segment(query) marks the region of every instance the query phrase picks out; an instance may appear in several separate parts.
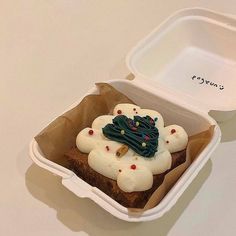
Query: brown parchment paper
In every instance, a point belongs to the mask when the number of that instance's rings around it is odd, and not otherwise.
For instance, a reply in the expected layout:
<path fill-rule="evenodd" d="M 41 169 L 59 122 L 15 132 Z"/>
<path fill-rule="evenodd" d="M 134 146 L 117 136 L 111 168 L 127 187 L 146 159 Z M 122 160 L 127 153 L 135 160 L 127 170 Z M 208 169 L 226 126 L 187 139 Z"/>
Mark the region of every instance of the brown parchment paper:
<path fill-rule="evenodd" d="M 104 83 L 96 84 L 100 94 L 94 94 L 88 95 L 76 106 L 57 118 L 38 134 L 35 138 L 41 150 L 46 158 L 58 164 L 68 168 L 69 164 L 64 154 L 73 147 L 75 147 L 75 142 L 77 134 L 86 127 L 90 127 L 94 119 L 99 116 L 112 113 L 114 107 L 120 103 L 134 103 L 126 96 L 115 89 L 111 85 Z M 157 205 L 176 182 L 183 173 L 197 157 L 201 151 L 205 148 L 211 139 L 214 129 L 212 125 L 208 130 L 188 138 L 189 140 L 186 152 L 186 161 L 173 170 L 166 174 L 163 182 L 150 198 L 143 209 L 130 209 L 130 211 L 137 211 L 141 213 L 143 211 L 151 208 Z"/>

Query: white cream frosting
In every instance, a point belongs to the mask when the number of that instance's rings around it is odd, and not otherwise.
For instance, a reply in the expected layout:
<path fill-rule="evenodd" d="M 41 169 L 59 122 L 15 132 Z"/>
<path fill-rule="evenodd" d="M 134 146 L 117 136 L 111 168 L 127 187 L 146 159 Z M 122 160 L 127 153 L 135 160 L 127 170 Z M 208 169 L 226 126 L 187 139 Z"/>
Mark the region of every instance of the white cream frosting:
<path fill-rule="evenodd" d="M 131 104 L 119 104 L 114 108 L 113 115 L 105 115 L 97 117 L 92 124 L 92 128 L 85 128 L 79 133 L 76 139 L 76 144 L 79 150 L 85 153 L 89 153 L 88 158 L 88 163 L 90 167 L 99 173 L 107 177 L 117 181 L 118 186 L 125 192 L 143 191 L 150 189 L 153 183 L 153 175 L 163 173 L 171 167 L 172 160 L 171 153 L 185 149 L 188 141 L 188 135 L 182 127 L 177 125 L 172 125 L 164 127 L 163 117 L 157 111 L 146 109 L 142 109 L 138 106 Z M 152 158 L 145 158 L 136 153 L 130 148 L 126 154 L 120 158 L 116 156 L 116 151 L 120 148 L 122 144 L 108 139 L 103 135 L 102 130 L 108 123 L 112 123 L 112 119 L 119 114 L 125 115 L 130 118 L 132 118 L 136 115 L 143 116 L 147 115 L 154 119 L 159 118 L 155 124 L 159 131 L 158 150 Z"/>

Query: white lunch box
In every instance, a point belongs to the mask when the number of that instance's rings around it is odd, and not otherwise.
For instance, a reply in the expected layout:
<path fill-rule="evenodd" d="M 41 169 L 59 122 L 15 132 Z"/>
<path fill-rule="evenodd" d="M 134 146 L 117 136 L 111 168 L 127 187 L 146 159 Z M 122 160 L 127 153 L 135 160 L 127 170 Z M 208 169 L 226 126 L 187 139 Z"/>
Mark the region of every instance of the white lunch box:
<path fill-rule="evenodd" d="M 128 54 L 126 62 L 129 69 L 135 78 L 131 80 L 115 80 L 105 81 L 126 95 L 137 104 L 142 107 L 157 110 L 164 116 L 166 125 L 175 123 L 184 127 L 188 134 L 192 135 L 208 129 L 210 125 L 215 125 L 213 137 L 207 146 L 185 172 L 159 204 L 155 207 L 140 214 L 132 213 L 98 189 L 86 183 L 69 170 L 45 158 L 35 140 L 30 142 L 30 156 L 35 163 L 53 173 L 62 177 L 62 184 L 79 197 L 89 198 L 113 215 L 123 220 L 135 222 L 155 220 L 160 217 L 173 206 L 207 161 L 220 141 L 221 131 L 216 121 L 222 121 L 229 118 L 235 114 L 236 104 L 235 94 L 236 82 L 236 63 L 236 20 L 231 17 L 204 9 L 194 8 L 179 11 L 169 18 L 144 39 Z M 97 88 L 93 87 L 87 94 L 98 93 Z M 84 98 L 81 98 L 67 110 L 77 105 Z"/>

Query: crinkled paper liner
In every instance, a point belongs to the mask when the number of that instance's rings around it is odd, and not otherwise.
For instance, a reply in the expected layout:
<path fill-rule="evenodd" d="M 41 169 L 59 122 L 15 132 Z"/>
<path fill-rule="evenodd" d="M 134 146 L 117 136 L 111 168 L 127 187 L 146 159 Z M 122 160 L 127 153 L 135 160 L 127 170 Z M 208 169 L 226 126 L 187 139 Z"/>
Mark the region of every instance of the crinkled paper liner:
<path fill-rule="evenodd" d="M 113 109 L 117 104 L 124 103 L 133 103 L 129 98 L 115 89 L 111 85 L 104 83 L 98 83 L 97 86 L 100 93 L 98 94 L 92 94 L 85 97 L 83 99 L 78 105 L 57 118 L 38 134 L 35 138 L 41 150 L 46 158 L 58 164 L 68 168 L 68 162 L 64 155 L 69 150 L 75 146 L 76 137 L 79 132 L 86 127 L 90 127 L 94 119 L 99 116 L 108 114 L 112 114 Z M 140 212 L 155 207 L 163 198 L 183 173 L 199 155 L 201 151 L 205 148 L 211 139 L 214 131 L 214 126 L 210 126 L 208 130 L 190 137 L 186 151 L 186 161 L 165 175 L 164 181 L 152 195 L 143 209 L 128 209 L 131 211 Z"/>

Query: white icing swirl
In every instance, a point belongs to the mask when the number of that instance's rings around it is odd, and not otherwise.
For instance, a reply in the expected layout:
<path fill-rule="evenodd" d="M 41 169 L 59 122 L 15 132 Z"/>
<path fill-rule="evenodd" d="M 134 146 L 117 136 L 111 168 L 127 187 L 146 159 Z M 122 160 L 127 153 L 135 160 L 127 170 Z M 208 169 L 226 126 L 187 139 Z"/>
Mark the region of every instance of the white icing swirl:
<path fill-rule="evenodd" d="M 166 127 L 162 130 L 162 134 L 164 138 L 166 148 L 172 153 L 180 151 L 184 149 L 185 149 L 186 146 L 188 141 L 188 136 L 184 129 L 180 126 L 176 125 L 171 125 Z"/>
<path fill-rule="evenodd" d="M 129 168 L 123 168 L 121 173 L 117 176 L 117 183 L 118 185 L 123 191 L 128 192 L 139 191 L 143 191 L 147 190 L 151 188 L 153 183 L 153 173 L 147 168 L 145 166 L 139 165 L 138 168 L 137 168 L 134 170 L 128 167 Z M 142 181 L 139 180 L 142 179 Z"/>
<path fill-rule="evenodd" d="M 107 177 L 117 181 L 118 186 L 125 192 L 142 191 L 150 189 L 153 183 L 153 175 L 159 174 L 164 172 L 170 168 L 172 160 L 171 153 L 185 149 L 188 141 L 188 136 L 182 127 L 175 125 L 164 127 L 164 122 L 161 114 L 155 111 L 147 109 L 142 109 L 138 106 L 131 104 L 119 104 L 114 108 L 113 115 L 105 115 L 97 117 L 92 124 L 92 128 L 85 128 L 79 133 L 76 139 L 76 144 L 79 150 L 85 153 L 89 153 L 88 158 L 88 163 L 90 167 L 99 173 Z M 157 118 L 155 124 L 160 133 L 158 143 L 159 141 L 158 150 L 153 158 L 146 158 L 139 155 L 129 148 L 128 152 L 120 158 L 116 156 L 116 151 L 120 148 L 122 144 L 107 139 L 102 133 L 102 129 L 106 124 L 111 123 L 113 118 L 118 114 L 127 115 L 125 116 L 132 118 L 136 115 L 143 116 L 147 115 L 154 119 Z"/>

